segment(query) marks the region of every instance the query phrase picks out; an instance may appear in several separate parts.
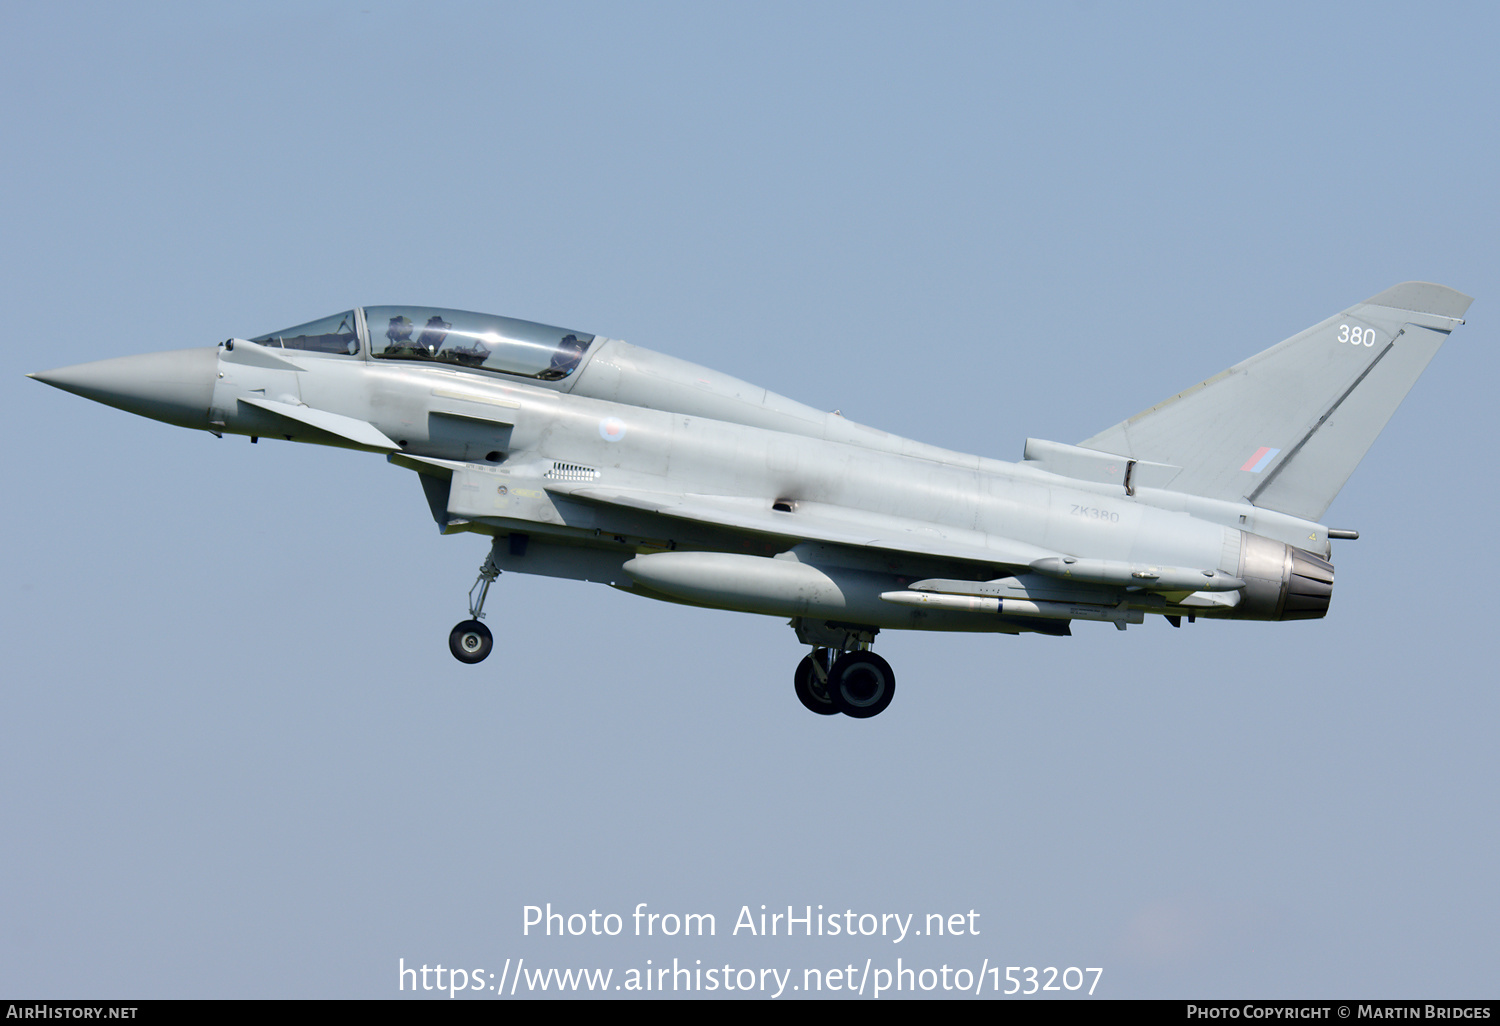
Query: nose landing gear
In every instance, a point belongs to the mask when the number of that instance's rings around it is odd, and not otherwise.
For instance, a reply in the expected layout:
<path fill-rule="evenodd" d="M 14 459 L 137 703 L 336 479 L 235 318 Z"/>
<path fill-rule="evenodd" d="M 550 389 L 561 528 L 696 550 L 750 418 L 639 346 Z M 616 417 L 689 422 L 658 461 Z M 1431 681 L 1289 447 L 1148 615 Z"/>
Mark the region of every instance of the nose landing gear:
<path fill-rule="evenodd" d="M 483 607 L 490 584 L 498 577 L 500 572 L 491 558 L 487 557 L 481 567 L 476 581 L 469 593 L 470 619 L 459 623 L 451 630 L 449 640 L 450 650 L 456 659 L 465 663 L 473 664 L 483 661 L 490 653 L 493 646 L 492 634 L 481 621 L 484 615 Z"/>
<path fill-rule="evenodd" d="M 476 618 L 458 623 L 450 633 L 450 649 L 455 658 L 466 663 L 477 663 L 485 659 L 492 649 L 493 641 L 491 631 Z"/>

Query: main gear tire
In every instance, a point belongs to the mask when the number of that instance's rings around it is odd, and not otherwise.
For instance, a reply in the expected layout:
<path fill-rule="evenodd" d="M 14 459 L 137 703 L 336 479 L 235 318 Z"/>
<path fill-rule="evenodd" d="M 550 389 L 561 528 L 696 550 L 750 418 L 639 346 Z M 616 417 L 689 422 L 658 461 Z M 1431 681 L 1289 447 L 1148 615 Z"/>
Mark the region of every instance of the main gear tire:
<path fill-rule="evenodd" d="M 820 650 L 817 654 L 804 657 L 798 665 L 794 674 L 795 692 L 800 702 L 809 710 L 820 715 L 835 715 L 840 711 L 834 705 L 826 687 L 820 678 L 815 660 L 816 655 L 821 655 L 824 661 L 822 666 L 827 667 L 827 656 L 825 650 Z"/>
<path fill-rule="evenodd" d="M 895 684 L 894 674 L 888 662 L 873 652 L 865 651 L 853 651 L 845 654 L 835 662 L 829 675 L 828 692 L 831 702 L 838 711 L 855 718 L 870 718 L 886 710 L 894 696 Z"/>

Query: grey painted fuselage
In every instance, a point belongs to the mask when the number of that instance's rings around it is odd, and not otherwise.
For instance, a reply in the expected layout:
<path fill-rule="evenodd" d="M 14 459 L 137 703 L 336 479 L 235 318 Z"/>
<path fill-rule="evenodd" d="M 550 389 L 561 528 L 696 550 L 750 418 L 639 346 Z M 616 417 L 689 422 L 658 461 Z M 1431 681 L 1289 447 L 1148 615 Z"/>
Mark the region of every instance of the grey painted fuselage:
<path fill-rule="evenodd" d="M 439 527 L 494 537 L 487 568 L 597 581 L 653 598 L 791 618 L 805 643 L 862 648 L 879 628 L 1065 633 L 1072 619 L 1138 624 L 1146 613 L 1272 620 L 1322 617 L 1331 595 L 1330 534 L 1317 519 L 1467 306 L 1469 298 L 1440 286 L 1408 283 L 1392 288 L 1078 446 L 1028 439 L 1023 462 L 1011 463 L 935 448 L 822 412 L 740 380 L 620 341 L 461 311 L 391 307 L 358 309 L 254 341 L 235 339 L 218 347 L 122 358 L 34 375 L 49 384 L 143 415 L 220 434 L 274 437 L 379 452 L 418 474 Z"/>

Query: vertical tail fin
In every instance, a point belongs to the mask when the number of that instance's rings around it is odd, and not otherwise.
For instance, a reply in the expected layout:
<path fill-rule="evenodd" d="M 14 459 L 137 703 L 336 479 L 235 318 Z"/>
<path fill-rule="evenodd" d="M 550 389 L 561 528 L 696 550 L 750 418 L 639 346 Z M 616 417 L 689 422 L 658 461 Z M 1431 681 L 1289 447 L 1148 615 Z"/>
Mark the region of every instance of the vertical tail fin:
<path fill-rule="evenodd" d="M 1253 504 L 1313 520 L 1321 517 L 1451 330 L 1461 323 L 1472 298 L 1442 285 L 1409 281 L 1393 287 L 1080 443 L 1083 447 L 1183 468 L 1167 486 L 1174 490 Z"/>

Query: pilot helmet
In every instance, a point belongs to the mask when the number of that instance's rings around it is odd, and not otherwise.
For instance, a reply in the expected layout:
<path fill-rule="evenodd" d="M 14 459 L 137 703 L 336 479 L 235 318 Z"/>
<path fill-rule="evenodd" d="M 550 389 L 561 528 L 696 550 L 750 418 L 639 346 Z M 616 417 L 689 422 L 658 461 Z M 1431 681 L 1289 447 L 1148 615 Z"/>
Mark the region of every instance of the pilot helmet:
<path fill-rule="evenodd" d="M 413 328 L 413 323 L 411 319 L 405 316 L 395 316 L 390 319 L 386 337 L 391 343 L 409 341 Z"/>

